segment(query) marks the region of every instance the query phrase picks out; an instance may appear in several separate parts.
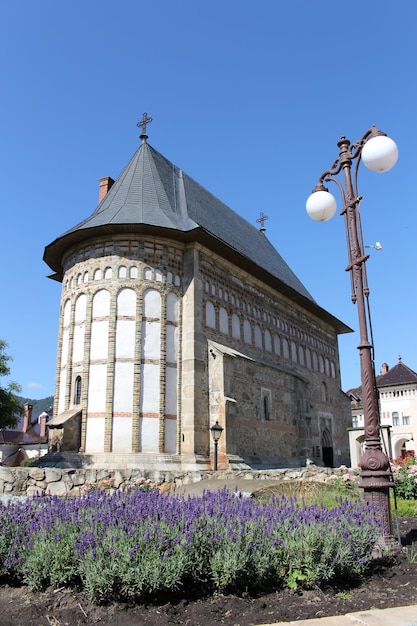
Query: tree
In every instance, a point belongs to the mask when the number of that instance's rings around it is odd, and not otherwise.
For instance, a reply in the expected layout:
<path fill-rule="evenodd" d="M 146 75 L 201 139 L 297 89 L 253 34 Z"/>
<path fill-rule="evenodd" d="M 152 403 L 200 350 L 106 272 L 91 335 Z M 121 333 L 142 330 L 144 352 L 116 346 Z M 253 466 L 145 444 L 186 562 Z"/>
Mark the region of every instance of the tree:
<path fill-rule="evenodd" d="M 18 421 L 18 416 L 21 412 L 21 406 L 18 398 L 15 394 L 21 391 L 20 386 L 14 382 L 10 382 L 5 386 L 0 386 L 0 428 L 14 427 Z M 5 353 L 8 344 L 4 340 L 0 339 L 0 377 L 8 376 L 10 373 L 9 363 L 13 358 Z"/>

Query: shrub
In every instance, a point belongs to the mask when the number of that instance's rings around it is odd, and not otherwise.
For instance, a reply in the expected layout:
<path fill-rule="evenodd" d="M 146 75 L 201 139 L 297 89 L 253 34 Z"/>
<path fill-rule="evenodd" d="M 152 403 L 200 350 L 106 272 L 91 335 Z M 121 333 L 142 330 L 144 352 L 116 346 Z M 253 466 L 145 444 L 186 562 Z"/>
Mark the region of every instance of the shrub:
<path fill-rule="evenodd" d="M 100 479 L 98 482 L 86 481 L 84 485 L 80 489 L 83 494 L 94 491 L 109 492 L 113 493 L 116 489 L 114 477 Z M 135 489 L 141 491 L 158 491 L 161 485 L 157 482 L 153 482 L 149 479 L 141 478 L 124 486 L 124 490 Z"/>
<path fill-rule="evenodd" d="M 417 500 L 417 460 L 413 454 L 408 454 L 403 458 L 397 459 L 391 463 L 391 469 L 392 469 L 396 493 L 399 498 L 403 498 L 405 500 Z"/>
<path fill-rule="evenodd" d="M 40 457 L 38 456 L 34 457 L 28 458 L 22 460 L 20 464 L 20 467 L 32 467 L 36 466 L 38 462 Z"/>
<path fill-rule="evenodd" d="M 363 497 L 363 492 L 359 486 L 359 478 L 350 472 L 346 466 L 342 465 L 331 475 L 326 479 L 325 484 L 330 490 L 341 496 L 355 499 Z"/>

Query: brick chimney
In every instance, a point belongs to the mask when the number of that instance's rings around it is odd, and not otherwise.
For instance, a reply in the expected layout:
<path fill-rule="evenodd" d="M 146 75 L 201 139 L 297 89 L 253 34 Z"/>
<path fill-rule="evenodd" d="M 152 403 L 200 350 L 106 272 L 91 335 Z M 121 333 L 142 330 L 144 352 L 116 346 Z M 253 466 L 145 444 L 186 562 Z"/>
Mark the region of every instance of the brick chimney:
<path fill-rule="evenodd" d="M 108 177 L 104 177 L 99 180 L 99 199 L 98 197 L 99 202 L 99 204 L 111 188 L 115 181 L 110 177 L 106 176 Z"/>
<path fill-rule="evenodd" d="M 387 363 L 383 363 L 381 367 L 381 375 L 384 375 L 388 373 L 389 369 L 389 367 Z"/>
<path fill-rule="evenodd" d="M 40 428 L 39 438 L 44 438 L 46 435 L 46 423 L 48 418 L 49 418 L 48 414 L 45 411 L 40 414 L 38 420 L 39 420 Z"/>
<path fill-rule="evenodd" d="M 24 405 L 24 412 L 23 427 L 22 429 L 24 433 L 26 433 L 28 429 L 29 429 L 32 423 L 32 414 L 33 406 L 31 403 L 27 402 Z"/>

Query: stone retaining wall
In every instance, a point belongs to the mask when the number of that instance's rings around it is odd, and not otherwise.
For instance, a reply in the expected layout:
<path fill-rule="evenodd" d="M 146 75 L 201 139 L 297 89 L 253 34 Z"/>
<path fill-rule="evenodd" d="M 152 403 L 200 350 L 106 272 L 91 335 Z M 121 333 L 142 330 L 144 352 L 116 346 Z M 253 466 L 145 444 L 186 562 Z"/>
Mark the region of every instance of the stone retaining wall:
<path fill-rule="evenodd" d="M 190 472 L 180 473 L 170 472 L 144 471 L 133 469 L 113 470 L 95 469 L 65 469 L 36 467 L 26 468 L 21 467 L 15 468 L 0 467 L 0 493 L 12 496 L 56 495 L 60 496 L 69 495 L 80 495 L 84 486 L 97 483 L 103 480 L 111 480 L 115 489 L 126 487 L 141 478 L 149 479 L 154 482 L 178 487 L 197 482 L 217 479 L 230 480 L 265 480 L 265 484 L 272 481 L 305 480 L 314 480 L 325 481 L 328 476 L 341 470 L 312 466 L 300 468 L 265 470 L 219 471 Z M 353 469 L 348 471 L 352 473 L 359 473 Z"/>

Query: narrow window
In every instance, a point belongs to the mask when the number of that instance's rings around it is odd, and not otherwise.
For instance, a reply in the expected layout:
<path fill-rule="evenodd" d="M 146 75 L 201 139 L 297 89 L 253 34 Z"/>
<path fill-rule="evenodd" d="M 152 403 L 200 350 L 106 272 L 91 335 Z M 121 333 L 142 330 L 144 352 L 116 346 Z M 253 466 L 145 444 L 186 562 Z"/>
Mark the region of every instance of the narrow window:
<path fill-rule="evenodd" d="M 74 404 L 78 406 L 81 402 L 81 398 L 82 380 L 80 376 L 77 376 L 75 380 L 74 389 Z"/>
<path fill-rule="evenodd" d="M 264 419 L 268 421 L 269 421 L 270 417 L 269 403 L 269 399 L 267 395 L 264 395 L 263 402 Z"/>
<path fill-rule="evenodd" d="M 271 418 L 271 409 L 272 403 L 271 394 L 271 390 L 263 388 L 261 391 L 262 411 L 263 419 L 268 422 Z"/>

